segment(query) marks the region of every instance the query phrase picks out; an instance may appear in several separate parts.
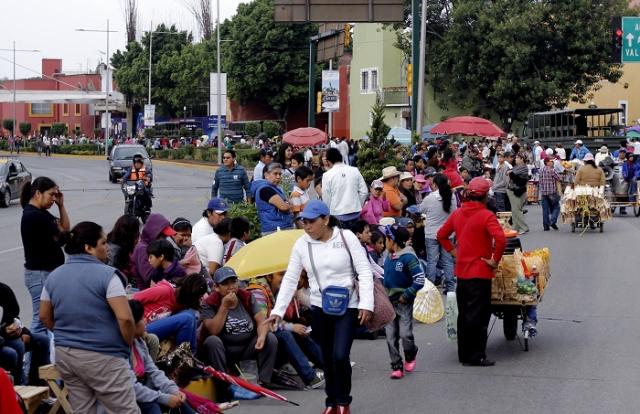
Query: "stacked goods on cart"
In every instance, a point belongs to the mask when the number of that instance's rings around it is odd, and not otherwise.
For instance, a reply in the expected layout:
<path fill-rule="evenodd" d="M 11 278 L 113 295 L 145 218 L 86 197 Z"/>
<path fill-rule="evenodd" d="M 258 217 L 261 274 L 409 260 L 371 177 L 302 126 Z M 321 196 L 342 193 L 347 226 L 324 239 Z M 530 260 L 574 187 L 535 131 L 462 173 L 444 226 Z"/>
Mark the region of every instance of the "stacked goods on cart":
<path fill-rule="evenodd" d="M 561 201 L 561 215 L 563 223 L 567 224 L 575 222 L 576 217 L 589 217 L 598 214 L 600 223 L 609 220 L 612 216 L 611 210 L 609 202 L 605 196 L 605 186 L 589 186 L 579 185 L 572 187 L 567 187 Z"/>
<path fill-rule="evenodd" d="M 546 248 L 523 253 L 517 248 L 512 255 L 504 255 L 495 273 L 495 277 L 492 281 L 492 301 L 494 304 L 499 303 L 519 303 L 525 305 L 533 305 L 538 303 L 544 292 L 550 274 L 549 267 L 549 250 Z"/>

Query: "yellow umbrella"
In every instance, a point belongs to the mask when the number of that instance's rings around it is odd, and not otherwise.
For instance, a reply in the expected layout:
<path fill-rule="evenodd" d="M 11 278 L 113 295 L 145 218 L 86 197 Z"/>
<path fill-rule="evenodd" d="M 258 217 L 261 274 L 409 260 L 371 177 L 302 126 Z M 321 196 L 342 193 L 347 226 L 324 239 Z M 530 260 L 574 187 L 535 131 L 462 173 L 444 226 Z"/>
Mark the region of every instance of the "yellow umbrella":
<path fill-rule="evenodd" d="M 304 234 L 304 230 L 286 230 L 279 231 L 258 239 L 248 244 L 237 252 L 225 265 L 234 269 L 240 279 L 247 280 L 255 277 L 267 275 L 272 273 L 286 270 L 294 243 Z"/>

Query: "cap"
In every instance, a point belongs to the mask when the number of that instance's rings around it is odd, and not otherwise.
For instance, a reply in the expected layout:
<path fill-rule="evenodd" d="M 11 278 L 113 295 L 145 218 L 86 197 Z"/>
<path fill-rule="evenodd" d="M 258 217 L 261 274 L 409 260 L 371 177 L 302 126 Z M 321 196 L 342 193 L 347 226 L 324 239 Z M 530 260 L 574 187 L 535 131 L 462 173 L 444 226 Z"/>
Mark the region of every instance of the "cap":
<path fill-rule="evenodd" d="M 401 181 L 408 179 L 412 179 L 413 181 L 413 177 L 411 173 L 407 172 L 402 172 L 402 174 L 400 176 L 400 181 Z"/>
<path fill-rule="evenodd" d="M 166 236 L 173 236 L 177 234 L 177 232 L 173 229 L 171 225 L 168 225 L 170 226 L 166 226 L 162 231 L 162 235 L 163 234 Z"/>
<path fill-rule="evenodd" d="M 488 193 L 492 185 L 491 181 L 485 178 L 481 177 L 474 177 L 470 182 L 467 188 L 468 192 L 478 195 L 482 195 Z"/>
<path fill-rule="evenodd" d="M 207 206 L 207 210 L 215 211 L 217 213 L 222 213 L 227 211 L 228 210 L 228 206 L 226 202 L 220 198 L 216 197 L 214 197 L 209 201 Z"/>
<path fill-rule="evenodd" d="M 298 215 L 297 219 L 309 219 L 313 220 L 321 216 L 330 216 L 330 211 L 327 205 L 323 202 L 319 200 L 312 200 L 305 206 L 303 211 Z"/>
<path fill-rule="evenodd" d="M 379 180 L 374 180 L 371 185 L 371 188 L 376 189 L 380 189 L 384 188 L 384 184 Z"/>
<path fill-rule="evenodd" d="M 427 179 L 428 178 L 435 176 L 437 173 L 437 172 L 434 167 L 427 167 L 424 171 L 424 175 Z"/>
<path fill-rule="evenodd" d="M 415 225 L 414 221 L 410 218 L 406 217 L 403 217 L 398 220 L 398 225 L 405 228 L 411 226 L 415 226 Z"/>
<path fill-rule="evenodd" d="M 417 183 L 421 183 L 423 184 L 427 182 L 427 181 L 424 176 L 425 175 L 419 174 L 415 176 L 415 180 Z"/>
<path fill-rule="evenodd" d="M 548 147 L 545 151 L 546 155 L 553 155 L 554 153 L 553 149 L 549 148 Z"/>
<path fill-rule="evenodd" d="M 227 266 L 223 266 L 215 271 L 214 276 L 214 281 L 216 284 L 220 284 L 226 280 L 232 278 L 238 278 L 237 274 L 233 268 Z"/>
<path fill-rule="evenodd" d="M 536 141 L 538 140 L 534 141 L 534 146 L 536 144 L 540 144 L 540 141 Z"/>
<path fill-rule="evenodd" d="M 419 214 L 419 209 L 417 205 L 413 205 L 406 208 L 407 212 L 411 214 Z"/>
<path fill-rule="evenodd" d="M 587 162 L 585 161 L 593 161 L 594 159 L 594 155 L 590 153 L 588 153 L 584 156 L 583 161 Z"/>
<path fill-rule="evenodd" d="M 583 141 L 582 140 L 577 140 L 575 143 L 577 146 L 578 144 L 581 145 L 583 144 Z"/>

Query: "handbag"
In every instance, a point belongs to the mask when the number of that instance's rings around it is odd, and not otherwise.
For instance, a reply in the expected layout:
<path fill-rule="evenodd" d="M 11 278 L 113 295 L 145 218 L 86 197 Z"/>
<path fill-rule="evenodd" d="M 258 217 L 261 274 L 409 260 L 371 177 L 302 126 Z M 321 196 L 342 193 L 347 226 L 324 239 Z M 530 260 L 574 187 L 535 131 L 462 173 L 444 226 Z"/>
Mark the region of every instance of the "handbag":
<path fill-rule="evenodd" d="M 350 292 L 348 288 L 339 286 L 331 285 L 323 289 L 318 278 L 318 274 L 313 257 L 312 245 L 308 242 L 308 248 L 309 256 L 314 276 L 321 294 L 322 300 L 322 309 L 325 314 L 336 316 L 342 316 L 346 313 L 350 300 Z"/>
<path fill-rule="evenodd" d="M 374 305 L 373 316 L 364 326 L 371 332 L 375 332 L 383 328 L 395 319 L 396 315 L 394 308 L 381 281 L 374 278 L 373 282 L 374 288 Z M 355 289 L 359 296 L 359 293 L 358 275 L 354 265 L 352 255 L 342 231 L 340 229 L 340 234 L 344 245 L 349 255 L 354 281 Z"/>

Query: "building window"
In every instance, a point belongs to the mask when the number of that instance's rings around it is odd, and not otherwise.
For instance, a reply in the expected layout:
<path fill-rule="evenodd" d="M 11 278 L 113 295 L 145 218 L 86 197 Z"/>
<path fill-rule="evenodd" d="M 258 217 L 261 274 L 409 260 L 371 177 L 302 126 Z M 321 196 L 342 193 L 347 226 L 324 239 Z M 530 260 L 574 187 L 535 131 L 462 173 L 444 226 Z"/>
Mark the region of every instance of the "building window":
<path fill-rule="evenodd" d="M 361 94 L 366 94 L 375 93 L 379 90 L 378 72 L 378 68 L 365 68 L 360 71 L 361 76 L 360 81 L 360 88 Z"/>
<path fill-rule="evenodd" d="M 53 116 L 53 105 L 49 103 L 31 103 L 30 106 L 30 115 L 33 116 Z"/>
<path fill-rule="evenodd" d="M 65 103 L 64 105 L 63 103 L 63 116 L 68 116 L 69 114 L 69 105 Z"/>
<path fill-rule="evenodd" d="M 77 123 L 75 125 L 74 133 L 75 131 L 76 135 L 80 135 L 81 131 L 81 124 Z"/>
<path fill-rule="evenodd" d="M 75 114 L 76 116 L 80 116 L 81 114 L 81 105 L 79 104 L 75 104 Z"/>

